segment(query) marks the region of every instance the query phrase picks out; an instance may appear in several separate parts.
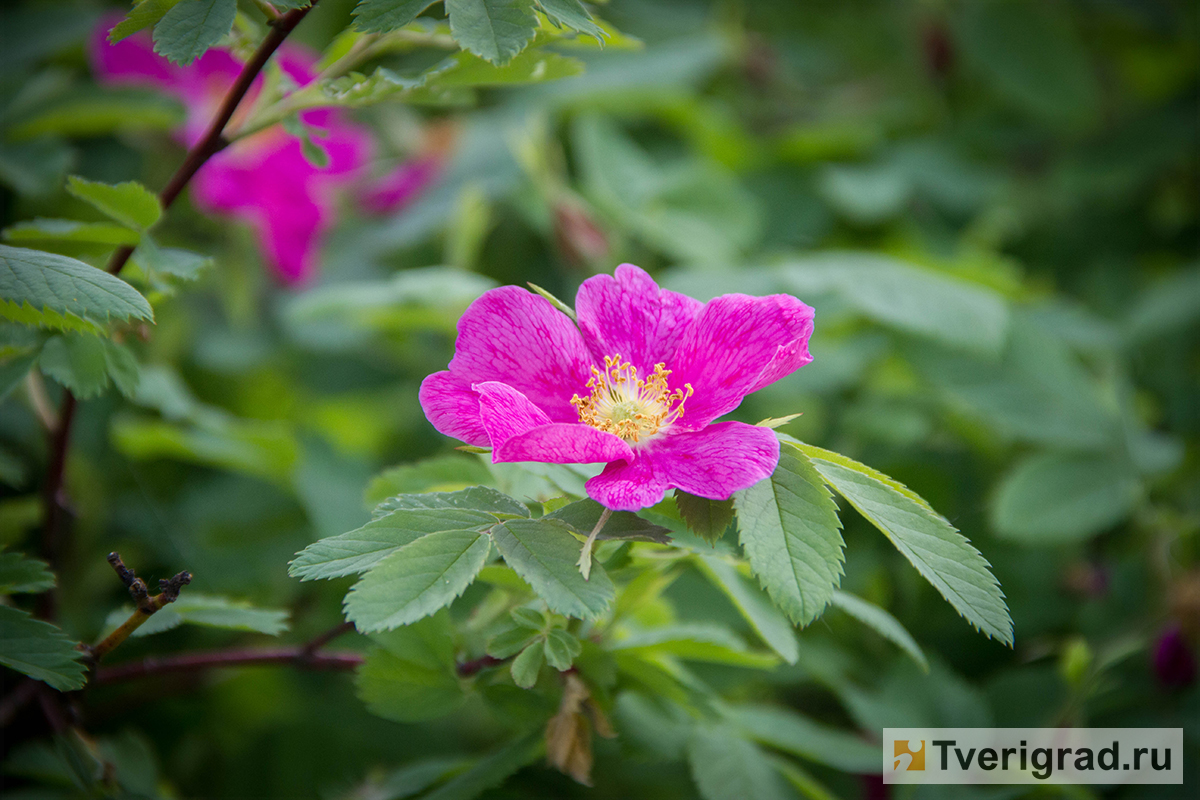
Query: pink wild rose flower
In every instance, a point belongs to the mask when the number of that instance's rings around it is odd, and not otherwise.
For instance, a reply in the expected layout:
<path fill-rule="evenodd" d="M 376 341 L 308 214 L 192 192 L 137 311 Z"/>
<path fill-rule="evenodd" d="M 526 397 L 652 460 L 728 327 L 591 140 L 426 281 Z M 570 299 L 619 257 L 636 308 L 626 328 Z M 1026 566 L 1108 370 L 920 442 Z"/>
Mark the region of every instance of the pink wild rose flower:
<path fill-rule="evenodd" d="M 247 222 L 255 230 L 263 257 L 284 281 L 297 284 L 314 275 L 324 237 L 337 221 L 337 190 L 362 182 L 375 146 L 369 132 L 333 109 L 312 109 L 300 115 L 318 146 L 328 155 L 328 164 L 320 168 L 305 158 L 301 142 L 276 125 L 239 140 L 210 158 L 192 181 L 192 196 L 198 207 L 207 212 L 236 217 Z M 158 89 L 179 99 L 186 109 L 186 120 L 177 137 L 187 147 L 202 138 L 227 92 L 244 65 L 227 50 L 211 49 L 188 66 L 179 66 L 156 54 L 150 36 L 139 33 L 112 44 L 106 36 L 117 18 L 105 17 L 91 39 L 89 56 L 98 80 L 106 85 L 126 85 Z M 374 210 L 389 210 L 400 206 L 426 186 L 437 170 L 432 164 L 402 164 L 396 174 L 383 178 L 383 190 L 391 189 L 381 203 L 376 190 L 369 195 Z M 299 48 L 285 44 L 276 55 L 281 71 L 299 87 L 315 79 L 315 57 Z M 262 90 L 263 75 L 258 75 L 229 127 L 235 129 Z"/>
<path fill-rule="evenodd" d="M 813 309 L 788 294 L 756 297 L 732 293 L 705 303 L 659 287 L 641 268 L 624 263 L 613 276 L 597 275 L 584 282 L 576 297 L 577 325 L 543 298 L 513 285 L 490 290 L 474 302 L 459 321 L 455 355 L 447 370 L 427 376 L 420 389 L 421 406 L 436 430 L 475 446 L 492 448 L 492 462 L 606 463 L 603 472 L 586 483 L 588 495 L 612 510 L 636 510 L 657 504 L 671 488 L 719 501 L 769 476 L 778 464 L 779 444 L 772 430 L 735 421 L 714 422 L 739 405 L 743 397 L 811 363 L 807 345 L 813 328 Z"/>

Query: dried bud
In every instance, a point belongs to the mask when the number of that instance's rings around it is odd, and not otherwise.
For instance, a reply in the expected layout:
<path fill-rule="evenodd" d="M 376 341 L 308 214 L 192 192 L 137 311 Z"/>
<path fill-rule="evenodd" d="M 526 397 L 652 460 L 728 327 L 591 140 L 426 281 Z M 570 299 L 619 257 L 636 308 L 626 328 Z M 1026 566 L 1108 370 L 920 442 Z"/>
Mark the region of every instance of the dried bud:
<path fill-rule="evenodd" d="M 593 763 L 591 739 L 593 723 L 600 735 L 610 738 L 615 735 L 607 719 L 591 699 L 589 689 L 574 672 L 566 672 L 564 676 L 564 690 L 558 713 L 548 721 L 545 731 L 547 758 L 549 764 L 583 785 L 592 786 L 590 776 Z"/>

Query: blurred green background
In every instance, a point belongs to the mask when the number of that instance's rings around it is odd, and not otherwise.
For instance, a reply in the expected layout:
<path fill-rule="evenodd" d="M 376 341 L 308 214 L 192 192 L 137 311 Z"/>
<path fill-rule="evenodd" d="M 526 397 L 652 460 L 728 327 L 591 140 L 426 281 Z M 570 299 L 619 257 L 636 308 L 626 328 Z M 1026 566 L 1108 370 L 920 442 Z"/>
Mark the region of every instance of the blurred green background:
<path fill-rule="evenodd" d="M 484 90 L 473 107 L 384 104 L 357 113 L 383 140 L 379 169 L 413 155 L 430 136 L 449 142 L 437 180 L 405 209 L 381 217 L 348 208 L 325 245 L 318 278 L 299 289 L 276 283 L 245 226 L 200 215 L 186 199 L 166 216 L 160 239 L 216 257 L 199 287 L 156 304 L 157 326 L 137 348 L 143 384 L 132 401 L 113 392 L 82 404 L 69 476 L 75 516 L 73 545 L 60 573 L 63 626 L 88 642 L 123 599 L 103 556 L 116 549 L 145 576 L 193 571 L 192 589 L 291 610 L 292 642 L 337 624 L 347 580 L 319 586 L 288 579 L 285 565 L 299 548 L 369 520 L 364 489 L 381 469 L 453 452 L 420 413 L 417 385 L 451 358 L 456 317 L 486 287 L 533 281 L 569 302 L 585 277 L 632 261 L 667 286 L 703 299 L 727 292 L 791 293 L 817 308 L 812 365 L 749 398 L 733 416 L 748 421 L 803 412 L 786 432 L 861 460 L 910 485 L 968 536 L 994 566 L 1016 623 L 1013 650 L 975 634 L 871 527 L 847 509 L 845 588 L 886 608 L 913 634 L 932 664 L 928 675 L 890 643 L 836 609 L 800 633 L 800 662 L 768 671 L 696 664 L 693 671 L 726 699 L 780 704 L 869 739 L 885 726 L 1184 726 L 1190 786 L 1034 790 L 1040 795 L 1169 797 L 1195 790 L 1200 708 L 1195 666 L 1200 634 L 1200 227 L 1200 6 L 1167 0 L 1052 0 L 952 2 L 613 0 L 596 13 L 645 45 L 582 52 L 584 75 L 527 87 Z M 87 698 L 87 725 L 144 778 L 144 794 L 185 797 L 405 797 L 379 777 L 421 758 L 485 753 L 522 711 L 493 697 L 438 721 L 404 726 L 369 715 L 345 675 L 258 668 L 93 690 Z M 96 88 L 82 48 L 103 6 L 33 2 L 6 6 L 0 32 L 0 223 L 89 213 L 61 189 L 66 174 L 161 187 L 183 156 L 168 134 L 179 112 L 164 98 Z M 616 740 L 597 740 L 593 789 L 535 764 L 485 798 L 696 798 L 667 716 L 636 698 L 615 704 Z M 0 540 L 28 549 L 39 524 L 37 492 L 47 453 L 27 390 L 19 386 L 0 406 Z M 1019 797 L 1023 788 L 885 787 L 834 757 L 807 757 L 804 768 L 834 797 Z M 6 797 L 59 798 L 53 764 L 6 732 Z M 690 572 L 668 589 L 666 601 L 677 618 L 748 628 L 720 594 Z M 229 644 L 230 633 L 185 627 L 128 643 L 122 658 Z M 354 0 L 322 0 L 294 37 L 319 51 L 349 22 Z"/>

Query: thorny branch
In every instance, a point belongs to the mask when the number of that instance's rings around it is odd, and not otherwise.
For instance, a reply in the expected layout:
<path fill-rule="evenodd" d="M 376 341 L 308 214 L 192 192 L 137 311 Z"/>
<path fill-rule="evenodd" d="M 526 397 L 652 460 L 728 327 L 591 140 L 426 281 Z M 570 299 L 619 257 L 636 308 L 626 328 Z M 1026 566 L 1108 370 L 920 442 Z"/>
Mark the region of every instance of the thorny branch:
<path fill-rule="evenodd" d="M 281 44 L 318 2 L 314 0 L 310 6 L 289 11 L 271 20 L 269 32 L 230 88 L 205 134 L 188 152 L 184 161 L 160 193 L 159 200 L 164 209 L 169 207 L 207 160 L 228 144 L 222 133 L 258 75 Z M 43 520 L 42 555 L 54 568 L 59 563 L 63 546 L 63 531 L 67 502 L 63 489 L 64 471 L 77 404 L 76 397 L 69 391 L 65 391 L 56 426 L 50 430 L 50 457 L 43 486 L 42 504 Z M 114 252 L 106 268 L 113 275 L 119 274 L 133 253 L 134 247 L 124 246 Z M 52 620 L 56 614 L 55 590 L 49 590 L 40 600 L 40 615 Z"/>
<path fill-rule="evenodd" d="M 170 206 L 202 166 L 228 143 L 222 133 L 256 78 L 272 55 L 319 0 L 314 0 L 308 7 L 292 10 L 269 20 L 270 30 L 225 97 L 206 133 L 190 150 L 179 168 L 158 195 L 164 210 Z M 43 528 L 40 552 L 53 569 L 58 567 L 64 547 L 68 503 L 64 488 L 65 467 L 78 403 L 73 393 L 65 390 L 55 425 L 48 429 L 50 453 L 41 496 Z M 27 698 L 37 695 L 47 720 L 57 731 L 66 724 L 61 698 L 42 691 L 30 691 Z M 53 620 L 57 614 L 57 594 L 52 588 L 38 599 L 38 612 L 41 617 Z M 114 251 L 106 270 L 113 275 L 119 274 L 133 253 L 133 248 L 126 246 Z M 18 706 L 24 702 L 17 696 Z"/>

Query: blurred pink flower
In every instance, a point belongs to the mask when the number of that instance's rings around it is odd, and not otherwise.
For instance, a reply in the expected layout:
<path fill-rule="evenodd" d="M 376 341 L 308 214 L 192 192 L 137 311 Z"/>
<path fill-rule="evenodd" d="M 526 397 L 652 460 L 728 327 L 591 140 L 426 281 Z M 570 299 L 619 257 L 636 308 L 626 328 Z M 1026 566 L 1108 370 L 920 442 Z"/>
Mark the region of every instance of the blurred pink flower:
<path fill-rule="evenodd" d="M 245 220 L 255 229 L 263 256 L 286 283 L 300 283 L 315 274 L 323 238 L 336 222 L 338 189 L 364 182 L 375 145 L 367 129 L 349 121 L 335 109 L 314 109 L 299 114 L 314 140 L 329 158 L 324 168 L 313 165 L 304 155 L 301 141 L 276 125 L 239 140 L 212 157 L 192 180 L 192 197 L 200 209 Z M 212 49 L 188 66 L 179 66 L 154 53 L 151 39 L 145 34 L 134 35 L 112 45 L 106 37 L 115 20 L 107 17 L 91 37 L 90 56 L 95 74 L 101 83 L 156 88 L 180 99 L 186 110 L 186 121 L 177 136 L 184 145 L 192 145 L 202 137 L 226 93 L 242 69 L 242 63 L 226 50 Z M 438 159 L 429 158 L 403 164 L 393 174 L 382 178 L 380 188 L 367 193 L 371 210 L 386 211 L 400 207 L 427 186 L 436 174 Z M 315 79 L 315 57 L 296 47 L 285 45 L 276 54 L 281 71 L 299 87 Z M 262 89 L 263 78 L 260 74 L 248 92 L 229 128 L 235 129 Z"/>
<path fill-rule="evenodd" d="M 578 326 L 546 300 L 513 285 L 490 290 L 472 304 L 459 321 L 455 355 L 447 370 L 427 376 L 420 389 L 421 405 L 435 429 L 473 445 L 492 448 L 492 462 L 607 463 L 604 471 L 586 483 L 588 495 L 612 510 L 637 510 L 659 502 L 669 488 L 722 500 L 772 474 L 779 459 L 779 444 L 773 430 L 734 421 L 712 422 L 740 405 L 742 398 L 811 362 L 807 344 L 813 328 L 813 309 L 788 294 L 757 298 L 733 293 L 705 303 L 658 287 L 642 269 L 625 263 L 613 275 L 594 276 L 583 283 L 575 299 Z"/>

